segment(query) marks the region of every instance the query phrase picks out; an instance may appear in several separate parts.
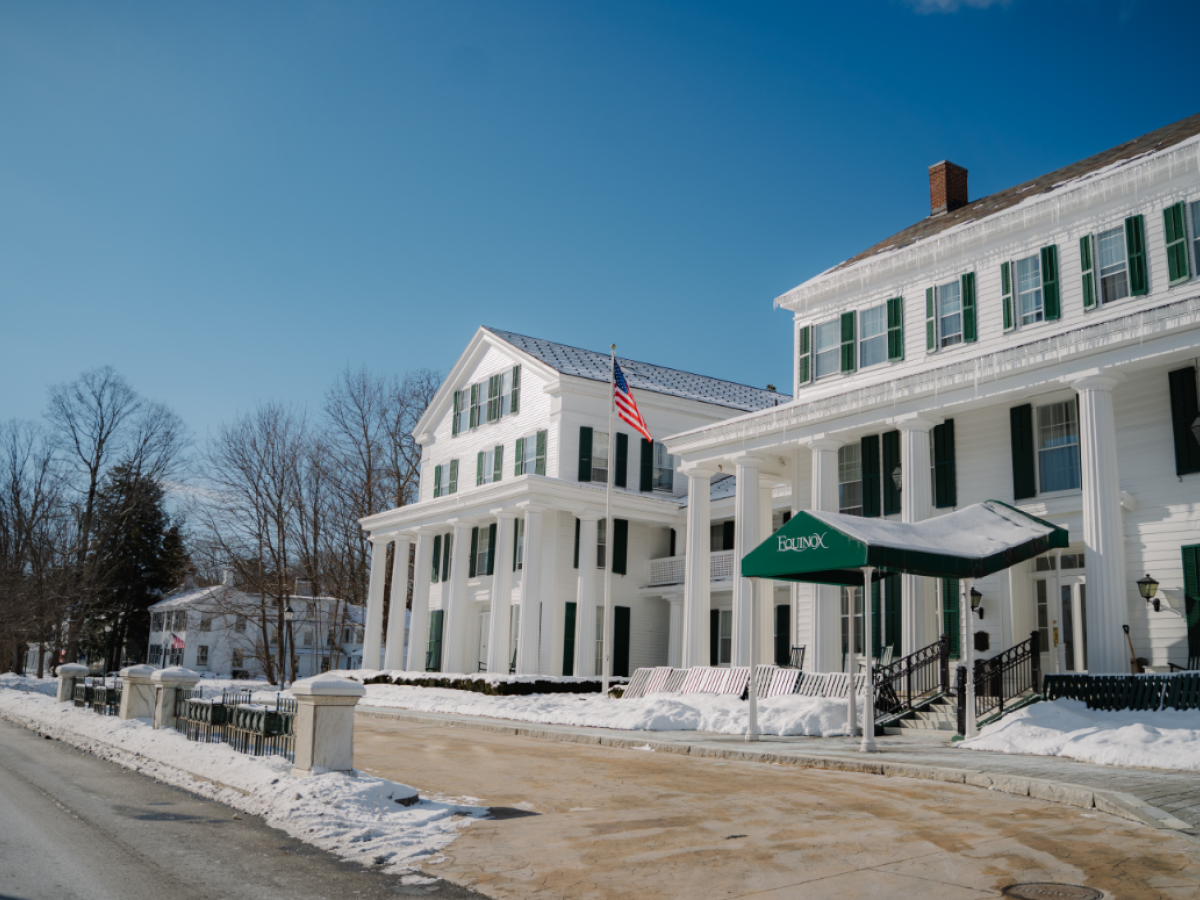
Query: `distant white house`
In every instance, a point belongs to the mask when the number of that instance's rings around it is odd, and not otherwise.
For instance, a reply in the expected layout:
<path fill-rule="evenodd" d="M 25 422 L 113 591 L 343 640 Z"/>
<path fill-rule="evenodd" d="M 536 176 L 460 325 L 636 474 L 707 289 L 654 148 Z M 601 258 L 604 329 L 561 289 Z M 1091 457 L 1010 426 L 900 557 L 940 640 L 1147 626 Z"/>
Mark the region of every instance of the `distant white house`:
<path fill-rule="evenodd" d="M 264 673 L 262 662 L 265 648 L 276 656 L 280 637 L 273 621 L 268 623 L 267 646 L 263 645 L 259 596 L 235 589 L 232 569 L 226 569 L 223 584 L 203 588 L 187 582 L 183 588 L 150 607 L 151 621 L 147 663 L 157 666 L 181 666 L 216 677 L 255 678 Z M 362 667 L 363 608 L 332 597 L 309 596 L 304 582 L 297 582 L 297 594 L 288 598 L 293 614 L 289 639 L 294 641 L 298 677 L 306 677 L 333 669 L 354 669 Z"/>

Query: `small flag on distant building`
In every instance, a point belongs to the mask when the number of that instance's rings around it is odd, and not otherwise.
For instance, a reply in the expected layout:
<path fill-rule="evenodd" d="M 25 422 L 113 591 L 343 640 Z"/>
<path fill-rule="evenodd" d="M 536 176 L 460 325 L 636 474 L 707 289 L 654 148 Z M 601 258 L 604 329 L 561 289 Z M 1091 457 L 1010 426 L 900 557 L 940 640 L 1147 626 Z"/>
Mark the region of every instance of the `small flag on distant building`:
<path fill-rule="evenodd" d="M 171 632 L 172 642 L 172 650 L 183 650 L 185 647 L 185 642 L 177 635 Z"/>
<path fill-rule="evenodd" d="M 616 408 L 620 418 L 636 430 L 648 441 L 653 440 L 646 424 L 639 411 L 621 368 L 614 360 L 614 394 Z"/>

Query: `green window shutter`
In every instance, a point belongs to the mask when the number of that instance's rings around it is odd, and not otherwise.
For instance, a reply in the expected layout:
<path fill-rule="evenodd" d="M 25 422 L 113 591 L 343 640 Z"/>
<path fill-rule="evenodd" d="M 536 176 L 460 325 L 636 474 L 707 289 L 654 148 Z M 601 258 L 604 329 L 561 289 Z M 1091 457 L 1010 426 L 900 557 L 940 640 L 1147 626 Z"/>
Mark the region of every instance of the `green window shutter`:
<path fill-rule="evenodd" d="M 1033 412 L 1031 403 L 1010 408 L 1010 431 L 1014 496 L 1015 500 L 1028 499 L 1036 496 L 1033 420 Z"/>
<path fill-rule="evenodd" d="M 439 465 L 434 467 L 434 474 L 433 497 L 437 498 L 441 496 L 442 466 Z"/>
<path fill-rule="evenodd" d="M 652 492 L 653 488 L 653 443 L 642 438 L 639 442 L 641 446 L 640 461 L 640 471 L 639 488 L 640 492 Z"/>
<path fill-rule="evenodd" d="M 856 346 L 856 313 L 851 312 L 841 314 L 841 372 L 846 373 L 855 371 L 857 359 Z"/>
<path fill-rule="evenodd" d="M 473 527 L 471 533 L 471 542 L 469 564 L 469 577 L 473 578 L 477 576 L 477 560 L 479 533 L 479 527 Z"/>
<path fill-rule="evenodd" d="M 1096 293 L 1095 276 L 1093 260 L 1092 235 L 1084 235 L 1080 240 L 1080 249 L 1082 280 L 1083 305 L 1085 310 L 1094 308 L 1096 304 Z"/>
<path fill-rule="evenodd" d="M 564 646 L 562 675 L 571 677 L 574 673 L 574 659 L 577 603 L 568 601 L 565 605 L 564 624 Z"/>
<path fill-rule="evenodd" d="M 878 434 L 862 437 L 860 442 L 862 481 L 862 516 L 870 518 L 879 517 L 881 512 L 880 481 L 880 440 Z"/>
<path fill-rule="evenodd" d="M 453 399 L 452 437 L 458 435 L 460 405 L 461 403 L 461 391 L 455 391 Z"/>
<path fill-rule="evenodd" d="M 1001 267 L 1002 305 L 1003 315 L 1003 327 L 1005 331 L 1011 330 L 1014 326 L 1013 296 L 1011 274 L 1011 264 L 1007 262 L 1002 262 Z"/>
<path fill-rule="evenodd" d="M 1185 611 L 1188 640 L 1188 658 L 1200 655 L 1200 545 L 1189 545 L 1181 548 L 1183 559 L 1185 602 Z"/>
<path fill-rule="evenodd" d="M 489 376 L 488 383 L 488 395 L 486 419 L 489 423 L 500 418 L 500 408 L 499 410 L 500 397 L 501 377 L 498 375 Z"/>
<path fill-rule="evenodd" d="M 593 428 L 589 426 L 580 426 L 578 465 L 578 482 L 590 482 L 592 475 L 592 456 Z"/>
<path fill-rule="evenodd" d="M 614 528 L 612 556 L 612 573 L 623 575 L 627 574 L 628 537 L 629 527 L 629 521 L 622 519 L 613 519 Z"/>
<path fill-rule="evenodd" d="M 426 662 L 426 671 L 435 672 L 440 672 L 442 663 L 442 639 L 444 615 L 444 610 L 435 610 L 430 612 L 430 631 Z"/>
<path fill-rule="evenodd" d="M 520 382 L 521 366 L 517 365 L 512 368 L 512 389 L 510 407 L 509 413 L 514 414 L 519 413 Z"/>
<path fill-rule="evenodd" d="M 956 486 L 956 467 L 953 419 L 949 419 L 933 428 L 935 497 L 935 508 L 949 508 L 957 505 Z"/>
<path fill-rule="evenodd" d="M 447 494 L 452 495 L 457 492 L 458 472 L 458 459 L 453 459 L 449 465 L 449 480 Z"/>
<path fill-rule="evenodd" d="M 497 527 L 497 523 L 493 523 L 488 526 L 486 569 L 486 573 L 489 577 L 494 574 L 496 547 Z"/>
<path fill-rule="evenodd" d="M 960 612 L 959 583 L 958 579 L 941 578 L 942 590 L 943 632 L 949 638 L 949 655 L 953 658 L 960 658 Z"/>
<path fill-rule="evenodd" d="M 514 451 L 514 476 L 518 476 L 522 474 L 523 463 L 524 459 L 524 439 L 519 437 L 516 441 Z"/>
<path fill-rule="evenodd" d="M 1148 294 L 1148 282 L 1144 232 L 1144 217 L 1139 214 L 1125 219 L 1125 226 L 1130 295 L 1135 296 Z"/>
<path fill-rule="evenodd" d="M 927 352 L 936 352 L 936 324 L 934 304 L 934 291 L 932 287 L 926 289 L 926 334 Z"/>
<path fill-rule="evenodd" d="M 442 535 L 435 535 L 433 539 L 433 547 L 431 571 L 431 583 L 438 583 L 440 579 L 441 547 L 442 539 Z"/>
<path fill-rule="evenodd" d="M 616 435 L 615 461 L 616 465 L 614 476 L 614 487 L 627 488 L 628 435 L 619 431 Z"/>
<path fill-rule="evenodd" d="M 629 660 L 631 624 L 631 608 L 626 606 L 614 606 L 612 665 L 611 675 L 618 677 L 628 677 L 630 673 Z"/>
<path fill-rule="evenodd" d="M 474 429 L 480 424 L 478 420 L 478 406 L 479 384 L 471 384 L 470 389 L 469 428 Z"/>
<path fill-rule="evenodd" d="M 875 659 L 879 658 L 882 649 L 880 621 L 882 581 L 874 581 L 871 586 L 871 627 L 872 655 Z"/>
<path fill-rule="evenodd" d="M 504 449 L 503 445 L 497 445 L 494 450 L 494 458 L 493 481 L 498 481 L 502 480 L 503 468 L 503 453 Z"/>
<path fill-rule="evenodd" d="M 1041 249 L 1040 254 L 1043 288 L 1044 316 L 1045 320 L 1057 320 L 1061 316 L 1057 255 L 1057 245 L 1050 245 Z"/>
<path fill-rule="evenodd" d="M 975 275 L 972 271 L 961 276 L 961 284 L 963 341 L 967 343 L 975 342 L 977 337 L 976 297 L 975 290 Z"/>
<path fill-rule="evenodd" d="M 1186 216 L 1186 204 L 1181 201 L 1163 210 L 1167 260 L 1168 260 L 1169 279 L 1171 283 L 1190 279 L 1191 275 L 1187 239 Z"/>
<path fill-rule="evenodd" d="M 791 619 L 790 615 L 791 607 L 787 604 L 775 605 L 774 640 L 774 663 L 778 666 L 790 666 Z"/>
<path fill-rule="evenodd" d="M 581 522 L 577 517 L 575 520 L 574 546 L 573 563 L 573 568 L 578 569 L 579 567 L 580 544 Z"/>
<path fill-rule="evenodd" d="M 812 379 L 812 342 L 811 326 L 802 326 L 799 330 L 798 339 L 797 368 L 797 384 L 801 385 L 809 383 Z"/>
<path fill-rule="evenodd" d="M 901 296 L 887 300 L 887 314 L 888 334 L 887 338 L 888 356 L 889 361 L 904 360 L 903 304 Z"/>
<path fill-rule="evenodd" d="M 884 608 L 883 619 L 886 624 L 886 632 L 887 646 L 891 646 L 894 651 L 894 655 L 898 656 L 901 646 L 902 617 L 901 578 L 899 574 L 890 574 L 884 578 Z"/>
<path fill-rule="evenodd" d="M 544 476 L 546 473 L 547 440 L 548 432 L 545 430 L 537 431 L 536 439 L 535 474 Z"/>
<path fill-rule="evenodd" d="M 477 455 L 477 486 L 484 484 L 483 476 L 484 478 L 484 454 L 481 450 Z"/>
<path fill-rule="evenodd" d="M 449 580 L 451 572 L 452 554 L 452 544 L 453 538 L 452 534 L 445 534 L 442 546 L 442 568 L 443 580 Z"/>
<path fill-rule="evenodd" d="M 1191 429 L 1199 414 L 1196 381 L 1196 371 L 1193 366 L 1169 372 L 1169 382 L 1176 467 L 1176 475 L 1181 475 L 1200 472 L 1200 447 Z"/>
<path fill-rule="evenodd" d="M 900 434 L 898 429 L 882 434 L 882 474 L 883 496 L 883 515 L 898 514 L 901 510 L 901 501 L 900 490 L 896 487 L 893 476 L 895 469 L 901 465 Z"/>
<path fill-rule="evenodd" d="M 715 667 L 719 665 L 719 640 L 720 636 L 719 631 L 720 626 L 719 617 L 720 611 L 713 608 L 710 612 L 710 666 Z"/>

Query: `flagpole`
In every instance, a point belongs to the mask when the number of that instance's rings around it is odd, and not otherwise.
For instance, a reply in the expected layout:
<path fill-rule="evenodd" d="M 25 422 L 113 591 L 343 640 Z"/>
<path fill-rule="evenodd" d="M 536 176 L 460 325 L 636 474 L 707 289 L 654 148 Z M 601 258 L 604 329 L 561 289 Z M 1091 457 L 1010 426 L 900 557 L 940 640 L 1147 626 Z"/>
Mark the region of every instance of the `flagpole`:
<path fill-rule="evenodd" d="M 602 629 L 602 695 L 607 697 L 610 685 L 611 663 L 611 581 L 612 561 L 615 544 L 613 532 L 612 501 L 615 467 L 615 344 L 612 344 L 610 354 L 610 375 L 608 436 L 609 440 L 606 494 L 606 509 L 604 593 Z"/>

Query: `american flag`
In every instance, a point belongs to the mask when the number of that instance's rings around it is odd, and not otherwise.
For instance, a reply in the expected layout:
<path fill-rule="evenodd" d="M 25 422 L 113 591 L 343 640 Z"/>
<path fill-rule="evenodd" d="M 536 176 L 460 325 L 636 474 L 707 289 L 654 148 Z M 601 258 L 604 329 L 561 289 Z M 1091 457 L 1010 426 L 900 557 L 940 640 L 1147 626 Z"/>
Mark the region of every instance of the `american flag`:
<path fill-rule="evenodd" d="M 174 633 L 171 633 L 172 642 L 171 647 L 172 650 L 182 650 L 185 646 L 184 640 Z"/>
<path fill-rule="evenodd" d="M 614 359 L 614 396 L 616 408 L 620 418 L 640 433 L 648 441 L 653 441 L 647 425 L 641 415 L 619 364 Z"/>

